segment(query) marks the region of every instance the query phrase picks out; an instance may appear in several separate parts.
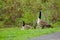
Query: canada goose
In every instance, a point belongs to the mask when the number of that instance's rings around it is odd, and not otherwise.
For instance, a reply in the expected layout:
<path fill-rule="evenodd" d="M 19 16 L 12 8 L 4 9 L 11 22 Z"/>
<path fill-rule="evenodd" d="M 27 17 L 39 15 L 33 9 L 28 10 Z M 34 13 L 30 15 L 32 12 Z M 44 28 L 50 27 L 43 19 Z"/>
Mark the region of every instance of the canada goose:
<path fill-rule="evenodd" d="M 37 25 L 39 25 L 43 28 L 42 29 L 45 27 L 51 28 L 50 27 L 52 28 L 52 26 L 46 22 L 42 20 L 41 19 L 41 12 L 40 10 L 39 16 L 37 21 Z"/>
<path fill-rule="evenodd" d="M 22 30 L 27 30 L 33 28 L 29 25 L 25 25 L 25 22 L 23 20 L 23 25 L 21 29 Z"/>

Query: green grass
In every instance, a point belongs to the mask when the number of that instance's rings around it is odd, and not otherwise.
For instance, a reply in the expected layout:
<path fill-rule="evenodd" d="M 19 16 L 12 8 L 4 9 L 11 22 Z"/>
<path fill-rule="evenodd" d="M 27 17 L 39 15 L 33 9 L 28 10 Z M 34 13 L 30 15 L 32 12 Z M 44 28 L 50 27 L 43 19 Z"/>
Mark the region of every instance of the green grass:
<path fill-rule="evenodd" d="M 0 40 L 25 40 L 35 37 L 40 36 L 46 34 L 52 33 L 58 31 L 60 31 L 60 28 L 55 28 L 43 29 L 37 29 L 25 30 L 20 30 L 20 28 L 0 28 Z"/>

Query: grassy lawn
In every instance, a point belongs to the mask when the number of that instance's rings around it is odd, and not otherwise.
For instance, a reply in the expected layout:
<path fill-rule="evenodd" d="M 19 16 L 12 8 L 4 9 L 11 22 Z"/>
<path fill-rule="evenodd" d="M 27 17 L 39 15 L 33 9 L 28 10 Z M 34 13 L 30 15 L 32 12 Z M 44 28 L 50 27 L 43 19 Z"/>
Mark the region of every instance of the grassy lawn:
<path fill-rule="evenodd" d="M 0 40 L 26 40 L 33 37 L 40 36 L 45 34 L 52 33 L 58 31 L 60 31 L 60 28 L 55 28 L 43 29 L 37 29 L 25 30 L 20 30 L 20 28 L 0 28 Z"/>

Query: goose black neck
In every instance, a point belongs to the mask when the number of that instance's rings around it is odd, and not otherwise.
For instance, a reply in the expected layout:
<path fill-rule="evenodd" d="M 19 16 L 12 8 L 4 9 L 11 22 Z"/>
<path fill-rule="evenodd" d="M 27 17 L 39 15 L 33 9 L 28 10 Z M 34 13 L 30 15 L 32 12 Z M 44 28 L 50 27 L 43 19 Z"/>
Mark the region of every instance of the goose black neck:
<path fill-rule="evenodd" d="M 40 10 L 39 17 L 41 20 L 41 12 Z"/>
<path fill-rule="evenodd" d="M 25 26 L 25 22 L 23 20 L 23 26 Z"/>

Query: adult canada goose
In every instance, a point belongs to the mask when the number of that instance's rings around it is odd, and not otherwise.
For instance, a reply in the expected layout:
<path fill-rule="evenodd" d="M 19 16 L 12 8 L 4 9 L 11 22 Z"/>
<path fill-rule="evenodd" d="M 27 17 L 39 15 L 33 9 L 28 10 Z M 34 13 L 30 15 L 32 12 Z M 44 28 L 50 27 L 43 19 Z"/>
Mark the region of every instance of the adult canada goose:
<path fill-rule="evenodd" d="M 46 22 L 42 20 L 41 19 L 41 12 L 40 10 L 39 16 L 37 21 L 37 25 L 41 26 L 43 30 L 44 26 L 45 27 L 51 28 L 50 27 L 52 28 L 52 26 Z"/>
<path fill-rule="evenodd" d="M 27 30 L 32 28 L 33 27 L 29 25 L 25 25 L 25 22 L 23 20 L 23 25 L 21 29 L 22 30 Z"/>

